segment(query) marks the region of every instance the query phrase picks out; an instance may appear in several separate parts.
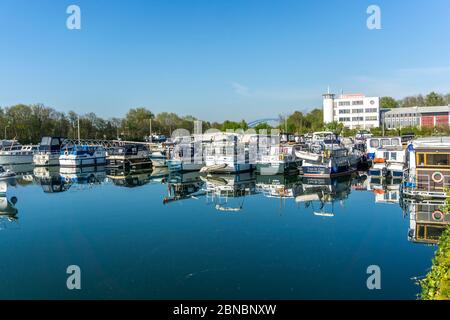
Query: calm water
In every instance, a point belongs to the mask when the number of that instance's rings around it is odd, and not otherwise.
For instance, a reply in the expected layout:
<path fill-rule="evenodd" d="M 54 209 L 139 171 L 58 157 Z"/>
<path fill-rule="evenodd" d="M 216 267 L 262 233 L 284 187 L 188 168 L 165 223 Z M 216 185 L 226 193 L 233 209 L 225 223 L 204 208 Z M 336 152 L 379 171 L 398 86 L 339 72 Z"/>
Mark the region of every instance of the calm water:
<path fill-rule="evenodd" d="M 1 198 L 0 239 L 0 298 L 54 298 L 71 299 L 84 298 L 195 299 L 346 299 L 350 298 L 373 299 L 415 299 L 420 289 L 411 278 L 426 274 L 436 247 L 408 241 L 410 221 L 396 201 L 398 194 L 394 185 L 387 192 L 363 179 L 351 179 L 335 181 L 300 181 L 295 177 L 258 177 L 248 174 L 236 176 L 217 176 L 202 180 L 197 173 L 162 178 L 160 173 L 145 172 L 122 178 L 118 172 L 112 178 L 101 168 L 96 172 L 60 175 L 57 168 L 50 171 L 38 170 L 9 183 L 7 197 Z M 79 265 L 82 273 L 82 291 L 69 291 L 66 287 L 66 268 L 70 265 Z M 366 288 L 366 270 L 369 265 L 377 265 L 381 267 L 382 290 L 371 291 Z M 389 197 L 394 203 L 385 203 Z"/>

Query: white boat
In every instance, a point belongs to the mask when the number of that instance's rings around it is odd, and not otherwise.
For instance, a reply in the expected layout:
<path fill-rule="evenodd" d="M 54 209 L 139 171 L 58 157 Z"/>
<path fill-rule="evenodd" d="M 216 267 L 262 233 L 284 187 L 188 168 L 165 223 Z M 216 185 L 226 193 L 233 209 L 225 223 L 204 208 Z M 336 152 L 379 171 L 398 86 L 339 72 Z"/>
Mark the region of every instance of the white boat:
<path fill-rule="evenodd" d="M 182 142 L 176 145 L 175 146 L 170 159 L 166 161 L 169 172 L 180 172 L 199 171 L 204 165 L 204 160 L 202 150 L 201 141 L 191 141 L 189 142 Z"/>
<path fill-rule="evenodd" d="M 63 167 L 73 167 L 96 166 L 106 165 L 106 152 L 104 148 L 100 146 L 94 146 L 80 145 L 82 146 L 75 145 L 77 146 L 68 147 L 60 152 L 62 153 L 59 158 L 60 166 Z"/>
<path fill-rule="evenodd" d="M 373 160 L 375 157 L 376 150 L 380 148 L 391 147 L 397 147 L 402 146 L 402 144 L 401 137 L 371 137 L 366 140 L 366 150 L 368 159 Z"/>
<path fill-rule="evenodd" d="M 31 145 L 27 145 L 13 144 L 9 147 L 5 147 L 0 150 L 0 165 L 26 164 L 30 164 L 33 163 L 33 153 L 37 150 L 37 146 Z"/>
<path fill-rule="evenodd" d="M 301 166 L 301 160 L 297 158 L 295 149 L 295 145 L 281 145 L 279 146 L 271 146 L 267 154 L 262 154 L 256 162 L 256 169 L 258 174 L 265 175 L 274 175 L 288 173 L 298 172 L 299 166 Z"/>
<path fill-rule="evenodd" d="M 35 166 L 59 166 L 59 160 L 61 149 L 62 144 L 64 139 L 59 137 L 43 137 L 37 151 L 33 156 L 33 162 Z"/>
<path fill-rule="evenodd" d="M 395 146 L 380 148 L 375 151 L 375 156 L 373 160 L 373 164 L 369 171 L 369 175 L 375 177 L 381 177 L 402 178 L 404 172 L 406 168 L 406 153 L 402 146 Z"/>
<path fill-rule="evenodd" d="M 240 136 L 235 134 L 226 134 L 222 133 L 214 136 L 213 141 L 205 146 L 206 151 L 205 162 L 205 168 L 202 172 L 215 173 L 236 173 L 250 171 L 255 167 L 250 160 L 250 154 L 248 149 L 248 145 L 240 140 Z"/>

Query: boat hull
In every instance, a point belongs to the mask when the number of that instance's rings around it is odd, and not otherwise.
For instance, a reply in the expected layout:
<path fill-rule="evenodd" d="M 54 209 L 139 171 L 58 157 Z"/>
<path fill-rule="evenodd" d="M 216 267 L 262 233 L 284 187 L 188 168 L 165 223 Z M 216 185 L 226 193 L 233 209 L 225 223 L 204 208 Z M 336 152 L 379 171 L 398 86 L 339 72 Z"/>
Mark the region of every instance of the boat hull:
<path fill-rule="evenodd" d="M 323 178 L 336 177 L 344 176 L 353 174 L 353 173 L 357 170 L 351 167 L 341 167 L 336 169 L 338 170 L 332 170 L 331 168 L 324 166 L 303 166 L 300 171 L 300 174 L 305 177 L 319 177 Z"/>
<path fill-rule="evenodd" d="M 97 157 L 81 158 L 61 157 L 60 156 L 59 161 L 61 167 L 80 167 L 95 166 L 99 166 L 106 165 L 106 157 Z"/>
<path fill-rule="evenodd" d="M 180 172 L 199 171 L 204 165 L 205 164 L 191 163 L 183 162 L 175 160 L 167 160 L 167 165 L 169 172 Z"/>
<path fill-rule="evenodd" d="M 299 164 L 293 162 L 291 163 L 258 163 L 256 166 L 256 172 L 261 175 L 267 175 L 271 176 L 281 174 L 286 174 L 284 173 L 290 174 L 298 171 Z"/>
<path fill-rule="evenodd" d="M 33 162 L 35 166 L 39 167 L 54 166 L 58 166 L 59 164 L 59 154 L 35 154 L 33 157 Z"/>
<path fill-rule="evenodd" d="M 33 163 L 33 155 L 32 153 L 25 155 L 21 155 L 4 153 L 0 155 L 0 165 L 6 165 L 25 164 L 29 164 Z"/>

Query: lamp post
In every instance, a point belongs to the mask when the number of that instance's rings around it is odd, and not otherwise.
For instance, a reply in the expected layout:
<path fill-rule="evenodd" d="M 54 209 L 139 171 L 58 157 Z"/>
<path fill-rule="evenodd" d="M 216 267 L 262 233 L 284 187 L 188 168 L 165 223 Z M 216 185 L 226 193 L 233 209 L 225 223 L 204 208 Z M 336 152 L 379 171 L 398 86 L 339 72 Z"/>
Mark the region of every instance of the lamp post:
<path fill-rule="evenodd" d="M 10 125 L 9 122 L 6 126 L 5 124 L 4 133 L 5 141 L 7 138 L 7 127 L 8 129 Z"/>

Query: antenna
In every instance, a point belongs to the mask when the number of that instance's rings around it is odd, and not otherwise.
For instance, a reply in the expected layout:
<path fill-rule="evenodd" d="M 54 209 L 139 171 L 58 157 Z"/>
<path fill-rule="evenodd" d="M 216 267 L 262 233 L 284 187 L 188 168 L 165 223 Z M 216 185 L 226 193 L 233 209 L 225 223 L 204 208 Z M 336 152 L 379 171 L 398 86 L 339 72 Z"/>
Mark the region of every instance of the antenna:
<path fill-rule="evenodd" d="M 328 85 L 327 93 L 330 94 L 330 86 Z"/>

